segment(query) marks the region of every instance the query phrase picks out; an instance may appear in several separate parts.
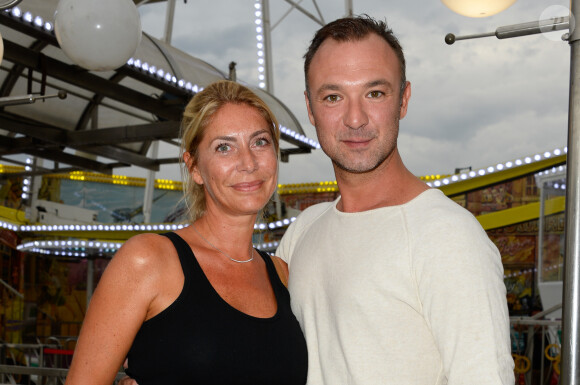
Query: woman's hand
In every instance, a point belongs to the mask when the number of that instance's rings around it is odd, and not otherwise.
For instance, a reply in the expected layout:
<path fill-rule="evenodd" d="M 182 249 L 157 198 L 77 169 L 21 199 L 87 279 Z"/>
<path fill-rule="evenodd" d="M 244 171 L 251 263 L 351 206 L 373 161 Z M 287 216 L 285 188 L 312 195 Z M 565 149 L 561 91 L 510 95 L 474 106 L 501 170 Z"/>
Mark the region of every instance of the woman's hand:
<path fill-rule="evenodd" d="M 118 385 L 138 385 L 138 384 L 135 380 L 128 376 L 125 376 L 119 380 Z"/>
<path fill-rule="evenodd" d="M 126 377 L 121 378 L 118 383 L 117 385 L 138 385 L 138 383 L 132 378 L 128 376 L 124 376 Z M 123 366 L 126 370 L 128 367 L 128 359 L 125 359 Z"/>

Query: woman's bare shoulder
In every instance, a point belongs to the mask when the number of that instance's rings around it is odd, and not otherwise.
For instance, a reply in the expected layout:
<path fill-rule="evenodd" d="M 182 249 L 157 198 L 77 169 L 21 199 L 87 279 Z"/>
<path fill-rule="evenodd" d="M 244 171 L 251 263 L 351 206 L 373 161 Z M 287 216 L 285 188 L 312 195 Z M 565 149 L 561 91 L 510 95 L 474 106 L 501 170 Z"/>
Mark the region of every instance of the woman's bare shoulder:
<path fill-rule="evenodd" d="M 112 262 L 117 261 L 124 264 L 128 264 L 135 268 L 144 267 L 148 269 L 162 265 L 166 262 L 166 257 L 176 252 L 171 242 L 167 237 L 151 233 L 144 233 L 129 238 L 114 256 Z"/>

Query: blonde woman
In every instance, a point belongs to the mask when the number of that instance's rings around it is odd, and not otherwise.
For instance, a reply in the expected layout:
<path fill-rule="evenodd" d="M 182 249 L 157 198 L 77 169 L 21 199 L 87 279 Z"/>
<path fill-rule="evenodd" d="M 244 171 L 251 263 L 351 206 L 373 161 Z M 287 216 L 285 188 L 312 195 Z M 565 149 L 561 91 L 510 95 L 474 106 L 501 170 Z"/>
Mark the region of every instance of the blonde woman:
<path fill-rule="evenodd" d="M 252 234 L 257 215 L 271 197 L 277 185 L 278 123 L 264 102 L 248 88 L 234 82 L 220 81 L 209 86 L 195 96 L 185 109 L 182 130 L 182 154 L 186 172 L 186 197 L 192 221 L 188 227 L 166 235 L 142 234 L 128 240 L 110 262 L 92 298 L 80 335 L 66 384 L 111 384 L 123 361 L 128 357 L 127 373 L 141 385 L 156 384 L 302 384 L 306 383 L 307 355 L 303 334 L 290 308 L 288 292 L 281 282 L 270 258 L 252 247 Z"/>

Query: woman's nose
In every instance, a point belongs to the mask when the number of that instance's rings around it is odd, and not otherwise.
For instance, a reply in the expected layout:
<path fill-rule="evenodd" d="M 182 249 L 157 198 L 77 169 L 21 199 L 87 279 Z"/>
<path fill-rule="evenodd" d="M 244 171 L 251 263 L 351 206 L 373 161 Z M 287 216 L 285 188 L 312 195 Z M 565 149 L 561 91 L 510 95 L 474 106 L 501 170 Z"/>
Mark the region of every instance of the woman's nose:
<path fill-rule="evenodd" d="M 252 172 L 256 170 L 258 166 L 257 160 L 251 149 L 244 149 L 240 151 L 238 169 L 240 171 Z"/>

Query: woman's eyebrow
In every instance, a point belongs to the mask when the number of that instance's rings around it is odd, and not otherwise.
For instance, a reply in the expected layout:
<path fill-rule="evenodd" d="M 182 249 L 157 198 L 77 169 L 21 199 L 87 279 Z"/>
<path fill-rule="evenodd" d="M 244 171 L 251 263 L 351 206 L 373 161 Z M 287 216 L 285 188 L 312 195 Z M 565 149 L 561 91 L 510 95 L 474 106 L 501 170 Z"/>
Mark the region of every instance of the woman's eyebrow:
<path fill-rule="evenodd" d="M 270 132 L 268 130 L 264 129 L 256 131 L 253 133 L 252 133 L 250 137 L 253 138 L 260 135 L 266 134 L 270 134 Z"/>

